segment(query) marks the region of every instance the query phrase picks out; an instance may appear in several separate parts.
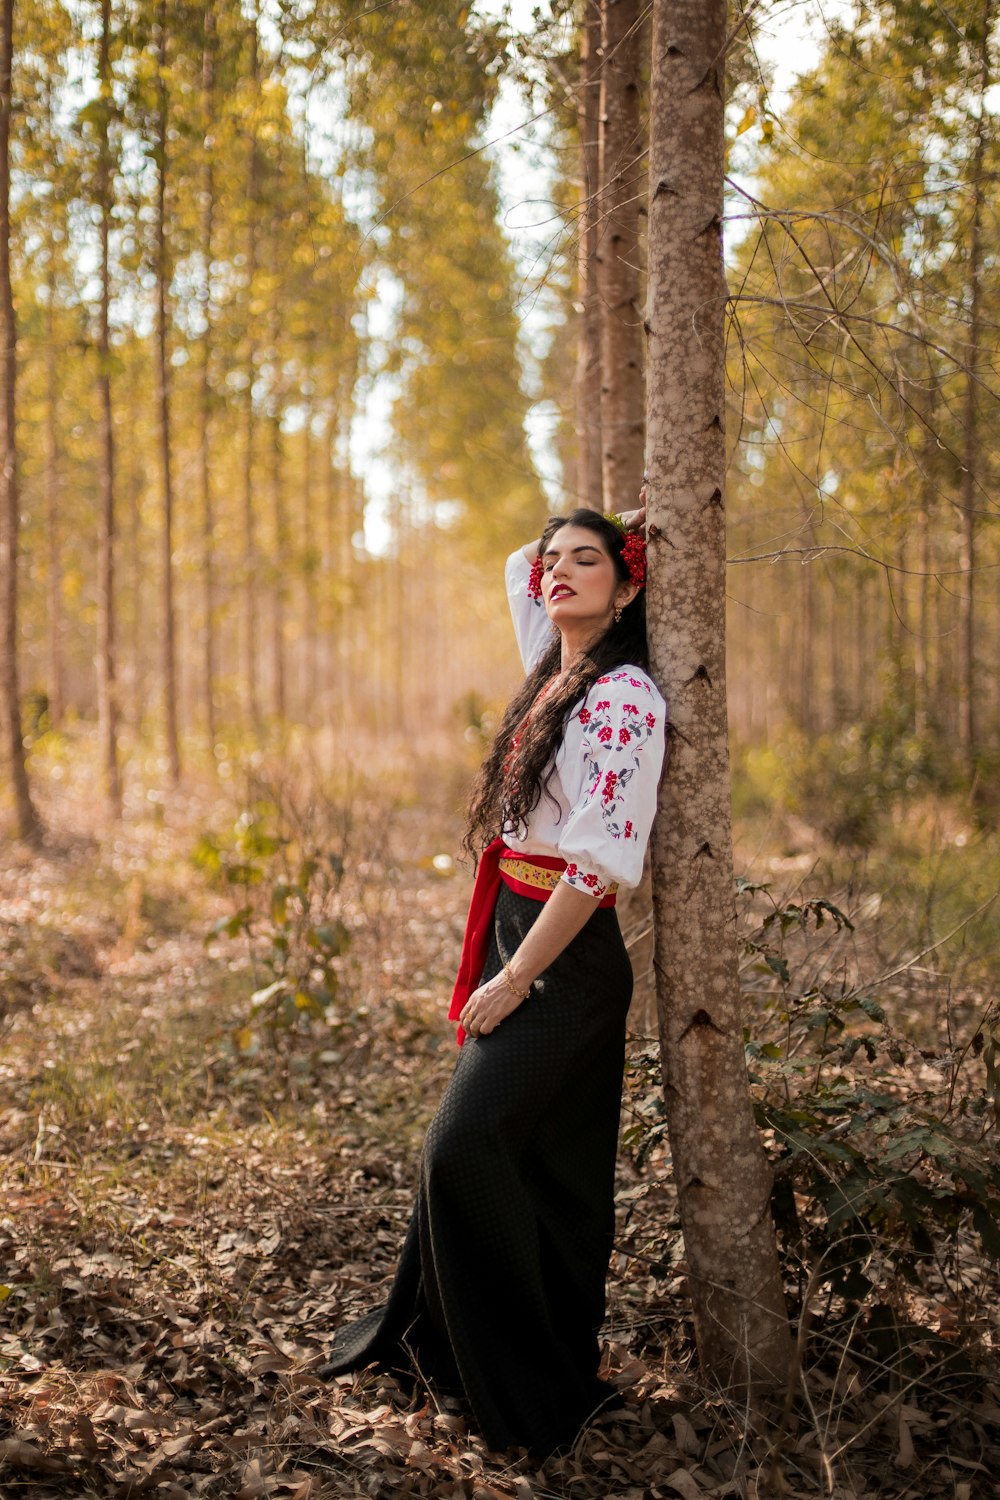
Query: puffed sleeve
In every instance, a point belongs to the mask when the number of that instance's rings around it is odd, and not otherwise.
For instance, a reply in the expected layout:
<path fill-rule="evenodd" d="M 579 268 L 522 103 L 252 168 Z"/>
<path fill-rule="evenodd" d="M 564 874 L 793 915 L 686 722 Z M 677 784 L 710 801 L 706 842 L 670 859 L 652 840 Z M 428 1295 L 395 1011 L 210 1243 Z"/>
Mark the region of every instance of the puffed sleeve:
<path fill-rule="evenodd" d="M 641 879 L 644 855 L 656 809 L 658 785 L 664 756 L 666 704 L 653 683 L 641 669 L 627 667 L 598 679 L 568 725 L 562 750 L 567 759 L 561 768 L 564 785 L 574 784 L 570 813 L 559 842 L 559 854 L 568 862 L 562 880 L 601 899 L 612 881 L 623 887 L 635 887 Z"/>
<path fill-rule="evenodd" d="M 505 571 L 506 590 L 518 646 L 526 674 L 530 672 L 552 640 L 550 622 L 540 599 L 532 599 L 527 595 L 531 568 L 520 548 L 507 559 Z"/>

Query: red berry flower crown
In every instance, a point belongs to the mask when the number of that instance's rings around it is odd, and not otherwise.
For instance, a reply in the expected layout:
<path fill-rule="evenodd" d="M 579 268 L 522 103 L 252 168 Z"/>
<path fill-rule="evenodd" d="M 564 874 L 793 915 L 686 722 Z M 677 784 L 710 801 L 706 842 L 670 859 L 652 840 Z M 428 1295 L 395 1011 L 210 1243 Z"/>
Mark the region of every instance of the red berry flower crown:
<path fill-rule="evenodd" d="M 631 582 L 638 588 L 644 587 L 646 582 L 646 540 L 640 532 L 627 530 L 620 515 L 606 512 L 604 518 L 616 526 L 625 536 L 621 557 L 628 571 Z M 541 583 L 543 572 L 542 558 L 539 553 L 532 564 L 527 591 L 530 598 L 538 600 L 541 596 Z"/>

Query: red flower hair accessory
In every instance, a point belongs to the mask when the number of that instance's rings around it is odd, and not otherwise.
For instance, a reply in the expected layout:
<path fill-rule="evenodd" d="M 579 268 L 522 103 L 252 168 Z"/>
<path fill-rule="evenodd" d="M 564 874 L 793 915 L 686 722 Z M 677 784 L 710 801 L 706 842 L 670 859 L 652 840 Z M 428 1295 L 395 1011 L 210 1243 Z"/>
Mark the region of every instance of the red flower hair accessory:
<path fill-rule="evenodd" d="M 541 598 L 541 583 L 543 572 L 543 566 L 540 554 L 537 554 L 532 564 L 527 589 L 528 597 L 534 600 Z"/>
<path fill-rule="evenodd" d="M 622 559 L 628 570 L 631 582 L 640 588 L 644 587 L 646 582 L 646 540 L 638 531 L 632 531 L 627 534 L 622 550 Z"/>
<path fill-rule="evenodd" d="M 644 587 L 646 582 L 646 541 L 641 532 L 628 530 L 620 514 L 608 512 L 603 517 L 612 523 L 625 537 L 621 555 L 629 574 L 631 582 L 639 588 Z"/>

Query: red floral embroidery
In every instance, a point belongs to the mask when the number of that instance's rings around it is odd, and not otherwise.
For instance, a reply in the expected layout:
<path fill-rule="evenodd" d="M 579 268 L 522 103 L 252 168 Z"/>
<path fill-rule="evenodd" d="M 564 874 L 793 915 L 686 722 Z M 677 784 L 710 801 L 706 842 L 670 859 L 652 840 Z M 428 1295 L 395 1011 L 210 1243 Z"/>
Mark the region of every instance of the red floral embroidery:
<path fill-rule="evenodd" d="M 595 887 L 599 884 L 598 877 L 592 873 L 587 873 L 582 878 L 583 884 L 591 888 Z"/>
<path fill-rule="evenodd" d="M 650 682 L 635 678 L 623 670 L 613 673 L 606 674 L 596 679 L 596 685 L 602 685 L 613 682 L 627 682 L 633 687 L 643 689 L 647 695 L 651 695 L 653 691 Z"/>
<path fill-rule="evenodd" d="M 578 866 L 574 863 L 568 863 L 566 870 L 566 874 L 569 879 L 575 878 L 578 874 Z"/>
<path fill-rule="evenodd" d="M 625 811 L 635 811 L 630 788 L 631 779 L 641 770 L 642 750 L 651 739 L 658 722 L 658 713 L 641 711 L 637 703 L 604 698 L 578 713 L 582 728 L 587 795 L 598 800 L 604 833 L 609 839 L 638 841 L 635 822 L 625 820 Z M 655 696 L 655 690 L 648 680 L 634 677 L 626 669 L 599 677 L 598 683 L 622 684 L 629 683 L 649 696 Z"/>

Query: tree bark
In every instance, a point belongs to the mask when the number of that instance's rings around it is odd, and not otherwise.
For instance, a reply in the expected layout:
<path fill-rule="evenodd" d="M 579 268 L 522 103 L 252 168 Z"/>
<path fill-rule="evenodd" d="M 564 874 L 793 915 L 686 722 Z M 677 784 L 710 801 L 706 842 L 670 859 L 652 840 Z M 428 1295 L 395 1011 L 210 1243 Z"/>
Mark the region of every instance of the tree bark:
<path fill-rule="evenodd" d="M 318 646 L 319 606 L 318 591 L 320 560 L 315 513 L 313 427 L 315 418 L 317 367 L 314 338 L 310 335 L 306 344 L 306 416 L 302 437 L 302 526 L 300 555 L 304 578 L 304 657 L 302 675 L 302 716 L 308 726 L 314 728 L 318 722 L 317 701 L 319 686 Z"/>
<path fill-rule="evenodd" d="M 148 575 L 144 544 L 146 532 L 142 514 L 142 503 L 146 482 L 145 454 L 139 436 L 140 424 L 135 402 L 126 402 L 123 411 L 122 463 L 116 460 L 115 479 L 117 495 L 125 502 L 125 524 L 118 534 L 122 544 L 118 557 L 127 583 L 122 593 L 132 604 L 128 620 L 128 652 L 122 652 L 122 664 L 127 661 L 128 669 L 118 680 L 128 684 L 127 712 L 124 716 L 132 735 L 143 736 L 149 709 L 147 686 L 151 673 L 154 678 L 159 664 L 151 660 L 150 646 L 156 647 L 156 597 L 150 602 L 143 584 Z"/>
<path fill-rule="evenodd" d="M 599 282 L 601 309 L 601 429 L 603 505 L 619 511 L 635 506 L 642 479 L 644 459 L 643 329 L 640 302 L 639 244 L 640 201 L 644 185 L 643 140 L 639 110 L 640 0 L 602 0 L 602 49 L 601 78 Z"/>
<path fill-rule="evenodd" d="M 0 724 L 14 792 L 17 835 L 26 841 L 37 841 L 41 829 L 30 793 L 21 723 L 18 660 L 18 604 L 17 593 L 19 506 L 16 441 L 16 328 L 10 267 L 10 138 L 13 50 L 13 0 L 3 0 L 0 16 L 0 244 Z"/>
<path fill-rule="evenodd" d="M 753 1119 L 743 1051 L 741 994 L 738 981 L 725 675 L 724 344 L 725 283 L 722 254 L 726 0 L 654 0 L 651 116 L 649 290 L 650 583 L 648 593 L 652 665 L 670 706 L 670 753 L 653 841 L 656 958 L 667 1113 L 700 1358 L 707 1377 L 726 1390 L 756 1395 L 785 1385 L 790 1371 L 791 1349 L 770 1207 L 771 1173 Z"/>
<path fill-rule="evenodd" d="M 62 566 L 60 512 L 60 480 L 61 458 L 56 310 L 59 292 L 59 252 L 57 246 L 56 219 L 54 211 L 48 217 L 46 227 L 46 245 L 45 430 L 44 486 L 46 550 L 46 684 L 49 724 L 56 730 L 62 725 L 65 710 L 65 690 L 63 652 Z M 51 140 L 57 136 L 53 79 L 45 82 L 46 135 Z"/>
<path fill-rule="evenodd" d="M 166 198 L 168 169 L 167 1 L 159 0 L 157 15 L 157 58 L 158 68 L 156 138 L 157 183 L 155 240 L 156 310 L 156 394 L 159 422 L 159 439 L 163 506 L 162 529 L 162 575 L 161 626 L 163 637 L 163 688 L 166 746 L 170 779 L 175 785 L 181 777 L 177 714 L 177 686 L 173 551 L 174 504 L 172 472 L 172 447 L 167 305 L 170 274 L 166 222 Z"/>
<path fill-rule="evenodd" d="M 260 702 L 257 651 L 258 571 L 253 476 L 255 449 L 255 424 L 254 390 L 257 358 L 253 327 L 253 303 L 257 273 L 257 241 L 256 218 L 259 164 L 256 111 L 258 102 L 259 72 L 258 32 L 259 16 L 256 10 L 250 20 L 249 36 L 253 118 L 249 122 L 246 205 L 246 282 L 245 303 L 246 325 L 246 384 L 244 393 L 243 518 L 243 543 L 244 563 L 242 584 L 243 648 L 243 674 L 246 703 L 252 727 L 260 731 Z"/>
<path fill-rule="evenodd" d="M 208 7 L 205 14 L 202 65 L 202 116 L 204 135 L 204 157 L 202 170 L 200 216 L 200 256 L 202 268 L 200 295 L 203 323 L 202 329 L 199 413 L 199 466 L 202 520 L 202 555 L 201 560 L 203 631 L 202 639 L 203 701 L 205 730 L 210 757 L 213 761 L 216 737 L 215 690 L 216 670 L 215 627 L 214 526 L 211 462 L 212 386 L 212 338 L 213 326 L 212 275 L 215 205 L 214 158 L 212 137 L 215 115 L 215 26 L 212 8 Z"/>
<path fill-rule="evenodd" d="M 288 711 L 286 675 L 285 628 L 285 571 L 288 566 L 289 541 L 285 507 L 283 468 L 284 464 L 282 437 L 282 394 L 279 388 L 274 394 L 275 407 L 270 424 L 270 487 L 275 551 L 274 556 L 272 606 L 273 707 L 280 734 L 284 729 Z M 276 345 L 274 355 L 276 366 L 279 361 L 279 352 Z"/>
<path fill-rule="evenodd" d="M 45 364 L 46 376 L 45 405 L 45 456 L 44 479 L 46 521 L 46 589 L 47 617 L 46 646 L 48 663 L 47 686 L 49 721 L 54 730 L 61 726 L 65 713 L 60 509 L 60 456 L 58 366 L 55 313 L 57 292 L 54 239 L 50 235 L 48 245 Z"/>
<path fill-rule="evenodd" d="M 818 728 L 815 702 L 816 626 L 817 605 L 814 570 L 815 566 L 815 537 L 811 512 L 807 505 L 800 533 L 801 545 L 808 550 L 800 559 L 799 572 L 799 617 L 795 632 L 795 653 L 798 658 L 797 688 L 798 710 L 798 726 L 809 739 L 814 738 Z"/>
<path fill-rule="evenodd" d="M 603 511 L 601 424 L 601 316 L 598 280 L 598 222 L 601 209 L 599 194 L 600 172 L 600 86 L 601 0 L 586 0 L 580 35 L 580 73 L 578 113 L 581 155 L 582 204 L 579 220 L 578 293 L 581 308 L 576 379 L 577 505 Z"/>
<path fill-rule="evenodd" d="M 110 59 L 111 0 L 102 0 L 98 66 L 100 108 L 96 188 L 99 217 L 100 290 L 98 314 L 98 388 L 99 506 L 97 651 L 96 663 L 99 733 L 104 779 L 109 806 L 115 818 L 121 815 L 122 798 L 118 748 L 119 717 L 116 651 L 115 570 L 116 555 L 115 460 L 111 385 L 110 309 L 111 297 L 110 242 L 113 200 L 113 168 L 111 144 L 112 89 Z"/>
<path fill-rule="evenodd" d="M 990 84 L 989 40 L 992 23 L 993 0 L 983 0 L 977 113 L 971 184 L 973 203 L 968 252 L 969 326 L 963 421 L 963 465 L 961 503 L 961 554 L 962 582 L 959 604 L 958 740 L 966 772 L 971 780 L 975 774 L 979 739 L 975 697 L 975 645 L 976 623 L 975 591 L 976 549 L 976 504 L 980 467 L 977 389 L 982 361 L 982 296 L 983 262 L 982 225 L 987 128 L 986 93 Z"/>
<path fill-rule="evenodd" d="M 322 682 L 319 691 L 319 709 L 316 722 L 332 723 L 336 710 L 344 703 L 344 695 L 339 692 L 342 653 L 343 615 L 342 572 L 340 566 L 340 539 L 338 523 L 341 512 L 336 453 L 337 421 L 336 384 L 327 400 L 321 452 L 321 495 L 323 551 L 321 568 L 324 609 L 322 621 L 324 645 Z"/>

